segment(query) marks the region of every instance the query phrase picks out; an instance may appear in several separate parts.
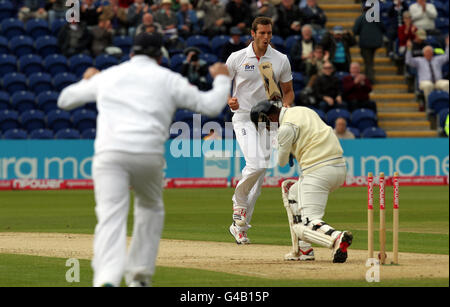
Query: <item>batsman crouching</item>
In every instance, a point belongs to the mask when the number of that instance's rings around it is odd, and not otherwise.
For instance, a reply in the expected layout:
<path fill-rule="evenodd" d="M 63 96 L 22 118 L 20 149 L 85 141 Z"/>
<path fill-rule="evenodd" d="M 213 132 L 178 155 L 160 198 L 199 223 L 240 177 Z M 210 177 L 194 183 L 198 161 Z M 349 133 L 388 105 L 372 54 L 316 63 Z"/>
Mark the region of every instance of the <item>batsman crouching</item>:
<path fill-rule="evenodd" d="M 278 162 L 281 167 L 289 162 L 291 155 L 297 159 L 301 169 L 301 175 L 297 182 L 291 180 L 283 182 L 282 188 L 283 196 L 290 223 L 293 246 L 293 251 L 284 257 L 288 260 L 313 260 L 305 259 L 305 255 L 311 255 L 312 249 L 305 253 L 305 243 L 312 243 L 332 249 L 332 262 L 337 263 L 344 263 L 347 258 L 347 248 L 351 245 L 353 237 L 349 231 L 338 231 L 323 221 L 329 193 L 340 187 L 344 183 L 346 176 L 346 165 L 343 156 L 343 150 L 331 127 L 326 125 L 320 118 L 315 111 L 305 107 L 280 108 L 269 101 L 262 101 L 253 107 L 251 111 L 251 121 L 258 126 L 261 122 L 269 130 L 272 123 L 278 123 Z"/>

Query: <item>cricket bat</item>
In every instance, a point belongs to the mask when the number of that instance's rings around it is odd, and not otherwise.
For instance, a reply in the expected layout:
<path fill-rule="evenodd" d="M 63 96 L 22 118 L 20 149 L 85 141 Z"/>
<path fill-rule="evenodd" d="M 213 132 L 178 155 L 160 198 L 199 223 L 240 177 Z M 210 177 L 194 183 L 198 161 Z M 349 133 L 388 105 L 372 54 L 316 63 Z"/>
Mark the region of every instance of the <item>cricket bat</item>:
<path fill-rule="evenodd" d="M 275 81 L 275 78 L 272 66 L 272 63 L 268 62 L 264 62 L 259 65 L 259 69 L 264 85 L 266 93 L 268 100 L 281 100 L 282 97 L 280 89 Z"/>

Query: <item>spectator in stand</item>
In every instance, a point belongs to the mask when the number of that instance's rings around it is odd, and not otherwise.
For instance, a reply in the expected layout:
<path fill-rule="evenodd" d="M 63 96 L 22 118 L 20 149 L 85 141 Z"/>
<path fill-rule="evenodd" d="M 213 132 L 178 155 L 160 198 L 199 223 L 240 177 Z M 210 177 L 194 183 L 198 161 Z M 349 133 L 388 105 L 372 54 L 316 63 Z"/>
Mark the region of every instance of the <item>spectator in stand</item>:
<path fill-rule="evenodd" d="M 242 0 L 230 0 L 226 6 L 226 11 L 231 18 L 231 22 L 230 26 L 236 26 L 244 33 L 248 33 L 252 22 L 252 13 L 250 7 L 247 3 Z"/>
<path fill-rule="evenodd" d="M 337 71 L 341 71 L 348 72 L 351 61 L 351 55 L 350 48 L 356 44 L 356 41 L 352 34 L 346 31 L 345 31 L 343 27 L 338 25 L 334 27 L 332 31 L 325 34 L 320 44 L 323 46 L 324 51 L 328 51 L 330 55 L 330 60 L 334 66 Z"/>
<path fill-rule="evenodd" d="M 126 9 L 130 7 L 134 2 L 134 0 L 118 0 L 119 7 Z"/>
<path fill-rule="evenodd" d="M 180 9 L 176 14 L 178 22 L 178 31 L 179 35 L 185 38 L 191 35 L 195 35 L 200 34 L 200 27 L 199 22 L 197 18 L 196 12 L 192 8 L 192 6 L 189 0 L 180 0 Z"/>
<path fill-rule="evenodd" d="M 58 35 L 58 44 L 62 52 L 66 57 L 70 57 L 74 55 L 82 53 L 84 54 L 88 54 L 91 46 L 91 35 L 88 30 L 86 26 L 83 22 L 78 23 L 66 23 L 61 29 Z"/>
<path fill-rule="evenodd" d="M 447 35 L 446 40 L 446 51 L 444 55 L 434 56 L 434 52 L 432 46 L 426 46 L 423 50 L 423 57 L 412 57 L 412 42 L 408 40 L 407 47 L 408 49 L 406 55 L 406 64 L 417 69 L 417 72 L 419 87 L 424 93 L 426 105 L 428 106 L 428 95 L 434 90 L 441 90 L 449 92 L 449 80 L 442 79 L 442 66 L 449 61 L 449 38 Z"/>
<path fill-rule="evenodd" d="M 389 22 L 389 26 L 386 30 L 386 34 L 389 40 L 388 51 L 391 57 L 395 57 L 395 43 L 398 37 L 398 28 L 404 24 L 404 16 L 403 18 L 404 13 L 408 11 L 408 4 L 403 0 L 394 0 L 393 4 L 390 8 L 387 14 Z M 406 40 L 405 43 L 406 45 Z"/>
<path fill-rule="evenodd" d="M 177 19 L 176 14 L 172 9 L 172 1 L 170 0 L 162 0 L 161 3 L 160 8 L 156 13 L 154 17 L 155 21 L 161 25 L 163 33 L 166 35 L 171 35 L 178 34 L 177 27 L 178 27 L 178 23 Z"/>
<path fill-rule="evenodd" d="M 326 62 L 323 66 L 322 74 L 317 77 L 313 85 L 313 91 L 319 104 L 320 109 L 324 111 L 325 113 L 334 108 L 342 108 L 346 109 L 347 107 L 345 103 L 342 99 L 342 95 L 341 84 L 339 78 L 334 75 L 334 68 L 332 63 Z"/>
<path fill-rule="evenodd" d="M 151 12 L 149 5 L 144 2 L 144 0 L 134 0 L 134 3 L 128 7 L 127 16 L 128 30 L 128 34 L 129 36 L 134 37 L 136 32 L 136 28 L 141 24 L 144 14 L 148 13 L 152 13 Z"/>
<path fill-rule="evenodd" d="M 352 132 L 347 129 L 347 122 L 345 118 L 340 117 L 336 119 L 335 124 L 334 132 L 339 139 L 355 139 L 355 135 Z"/>
<path fill-rule="evenodd" d="M 101 16 L 98 21 L 98 25 L 94 27 L 90 30 L 92 37 L 91 54 L 95 57 L 103 53 L 107 47 L 112 45 L 113 32 L 110 20 L 103 16 Z"/>
<path fill-rule="evenodd" d="M 90 27 L 97 26 L 99 21 L 99 17 L 102 13 L 102 9 L 104 9 L 100 6 L 97 6 L 94 2 L 94 0 L 83 0 L 83 1 L 80 8 L 80 17 L 83 22 L 85 22 L 86 26 Z"/>
<path fill-rule="evenodd" d="M 409 11 L 405 11 L 403 14 L 403 23 L 398 28 L 398 49 L 396 54 L 394 58 L 396 65 L 398 69 L 398 74 L 402 74 L 404 71 L 405 61 L 406 45 L 408 40 L 415 40 L 417 29 L 412 23 L 411 17 Z"/>
<path fill-rule="evenodd" d="M 226 11 L 225 5 L 218 0 L 212 0 L 208 1 L 204 0 L 200 0 L 198 5 L 198 9 L 204 12 L 203 27 L 202 31 L 210 38 L 217 35 L 226 35 L 228 32 L 228 26 L 231 22 L 231 18 Z"/>
<path fill-rule="evenodd" d="M 359 45 L 362 58 L 363 57 L 365 69 L 365 74 L 372 84 L 374 84 L 375 80 L 374 62 L 376 50 L 383 46 L 383 36 L 386 31 L 382 22 L 371 22 L 367 21 L 366 15 L 366 11 L 371 8 L 371 4 L 368 2 L 366 2 L 363 12 L 356 20 L 353 28 L 353 32 L 355 36 L 359 36 Z"/>
<path fill-rule="evenodd" d="M 47 2 L 48 20 L 50 26 L 55 20 L 60 19 L 65 19 L 67 8 L 65 5 L 66 0 L 48 0 Z"/>
<path fill-rule="evenodd" d="M 278 18 L 277 11 L 276 7 L 268 0 L 256 0 L 251 4 L 252 14 L 253 18 L 260 17 L 267 17 L 271 18 L 274 23 Z"/>
<path fill-rule="evenodd" d="M 325 25 L 327 21 L 327 18 L 324 11 L 317 4 L 317 0 L 306 0 L 307 6 L 301 10 L 303 14 L 303 23 L 311 25 L 315 35 L 323 35 L 325 32 Z"/>
<path fill-rule="evenodd" d="M 160 24 L 155 22 L 154 21 L 153 15 L 150 13 L 145 13 L 142 18 L 142 22 L 138 26 L 136 29 L 136 35 L 140 34 L 142 32 L 149 32 L 153 33 L 153 30 L 161 34 L 163 34 L 163 32 L 162 28 Z M 146 29 L 150 27 L 154 28 L 150 30 Z"/>
<path fill-rule="evenodd" d="M 423 29 L 429 34 L 436 34 L 435 27 L 435 20 L 438 15 L 436 8 L 433 3 L 429 3 L 425 0 L 417 0 L 417 2 L 412 4 L 409 8 L 409 12 L 411 13 L 412 20 L 414 25 L 419 29 Z"/>
<path fill-rule="evenodd" d="M 199 58 L 200 53 L 201 55 L 201 50 L 195 47 L 190 47 L 185 49 L 184 53 L 186 54 L 186 60 L 182 63 L 181 74 L 188 79 L 190 83 L 196 86 L 201 90 L 206 90 L 208 87 L 207 81 L 208 67 L 209 67 L 207 63 Z"/>
<path fill-rule="evenodd" d="M 313 58 L 313 53 L 316 43 L 313 38 L 313 30 L 311 26 L 307 24 L 302 27 L 302 39 L 295 43 L 290 52 L 291 59 L 292 63 L 292 70 L 300 72 L 305 73 L 306 67 L 306 60 Z"/>
<path fill-rule="evenodd" d="M 377 113 L 376 103 L 370 100 L 370 93 L 372 90 L 372 85 L 369 79 L 365 75 L 360 72 L 361 68 L 359 63 L 353 62 L 350 66 L 350 75 L 346 76 L 342 79 L 343 97 L 344 101 L 348 104 L 348 109 L 352 112 L 357 109 L 363 108 L 367 108 L 372 110 Z"/>
<path fill-rule="evenodd" d="M 309 80 L 308 83 L 307 87 L 312 87 L 316 77 L 321 74 L 322 74 L 323 69 L 323 65 L 324 63 L 329 61 L 329 54 L 328 52 L 324 52 L 323 47 L 319 45 L 316 45 L 312 57 L 307 59 L 305 65 L 305 74 Z"/>
<path fill-rule="evenodd" d="M 38 18 L 41 19 L 47 19 L 48 15 L 47 11 L 45 10 L 46 0 L 25 0 L 23 1 L 23 5 L 19 10 L 18 15 L 18 19 L 25 23 L 30 19 Z"/>
<path fill-rule="evenodd" d="M 291 35 L 301 35 L 301 26 L 303 19 L 303 15 L 298 6 L 294 4 L 294 0 L 281 0 L 281 4 L 278 7 L 278 18 L 275 24 L 280 36 L 285 39 Z"/>
<path fill-rule="evenodd" d="M 237 27 L 232 27 L 230 30 L 230 39 L 223 47 L 221 54 L 221 61 L 225 63 L 228 58 L 231 54 L 232 53 L 245 48 L 247 45 L 243 42 L 241 42 L 241 37 L 242 33 L 240 29 Z"/>
<path fill-rule="evenodd" d="M 101 16 L 110 20 L 112 27 L 114 31 L 114 35 L 127 35 L 128 31 L 127 17 L 127 13 L 125 8 L 121 8 L 118 3 L 118 0 L 109 0 L 109 5 L 103 7 Z"/>

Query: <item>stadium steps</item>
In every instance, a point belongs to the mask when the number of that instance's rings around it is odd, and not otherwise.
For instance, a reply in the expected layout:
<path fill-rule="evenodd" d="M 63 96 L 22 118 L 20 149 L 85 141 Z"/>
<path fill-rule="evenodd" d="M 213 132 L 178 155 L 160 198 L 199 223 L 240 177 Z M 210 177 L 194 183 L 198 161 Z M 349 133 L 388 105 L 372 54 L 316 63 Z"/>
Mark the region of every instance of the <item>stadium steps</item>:
<path fill-rule="evenodd" d="M 419 111 L 419 105 L 414 94 L 407 92 L 408 88 L 405 79 L 403 75 L 397 75 L 397 68 L 387 55 L 387 48 L 380 48 L 376 51 L 374 68 L 376 77 L 371 97 L 377 104 L 379 126 L 385 130 L 388 137 L 437 137 L 437 131 L 432 129 L 431 123 L 428 119 L 426 113 Z M 327 27 L 328 31 L 337 25 L 341 25 L 347 30 L 351 31 L 355 20 L 361 13 L 361 4 L 355 2 L 355 0 L 321 0 L 319 5 L 323 8 L 328 18 Z M 361 70 L 364 71 L 363 60 L 361 56 L 359 47 L 355 46 L 351 48 L 352 60 L 362 64 Z"/>

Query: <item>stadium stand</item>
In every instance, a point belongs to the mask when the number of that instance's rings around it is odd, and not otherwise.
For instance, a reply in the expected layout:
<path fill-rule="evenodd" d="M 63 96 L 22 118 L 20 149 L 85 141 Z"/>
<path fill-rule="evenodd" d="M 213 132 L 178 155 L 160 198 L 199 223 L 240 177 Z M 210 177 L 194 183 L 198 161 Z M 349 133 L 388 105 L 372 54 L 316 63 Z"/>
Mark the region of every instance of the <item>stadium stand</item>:
<path fill-rule="evenodd" d="M 12 94 L 11 99 L 11 106 L 20 113 L 22 113 L 26 111 L 31 110 L 36 108 L 35 97 L 34 93 L 29 91 L 17 91 Z"/>
<path fill-rule="evenodd" d="M 29 138 L 32 139 L 53 139 L 54 137 L 53 131 L 49 129 L 38 129 L 31 131 L 29 134 Z"/>
<path fill-rule="evenodd" d="M 13 128 L 15 129 L 11 129 L 4 131 L 3 135 L 3 139 L 27 139 L 28 136 L 26 131 L 22 129 L 18 128 Z"/>
<path fill-rule="evenodd" d="M 14 110 L 9 109 L 7 110 L 0 111 L 0 129 L 1 131 L 5 131 L 11 129 L 18 128 L 20 125 L 19 120 L 19 116 L 18 112 Z"/>
<path fill-rule="evenodd" d="M 18 61 L 19 72 L 20 72 L 28 76 L 32 74 L 42 72 L 44 71 L 42 63 L 42 58 L 38 55 L 32 54 L 28 54 L 20 57 Z"/>
<path fill-rule="evenodd" d="M 366 128 L 362 133 L 362 137 L 365 138 L 386 138 L 386 134 L 384 130 L 378 127 L 368 127 L 370 128 Z"/>
<path fill-rule="evenodd" d="M 46 124 L 45 119 L 45 114 L 44 112 L 39 110 L 32 109 L 21 113 L 20 118 L 20 122 L 23 129 L 29 132 L 30 132 L 37 129 L 41 129 L 45 128 Z"/>
<path fill-rule="evenodd" d="M 16 92 L 20 91 L 24 91 L 28 90 L 26 75 L 19 73 L 13 72 L 4 75 L 2 80 L 3 86 L 4 89 L 10 93 L 10 95 L 11 95 Z"/>
<path fill-rule="evenodd" d="M 46 113 L 48 113 L 53 110 L 57 110 L 57 100 L 59 95 L 58 92 L 48 91 L 39 94 L 36 98 L 36 103 L 38 108 Z"/>
<path fill-rule="evenodd" d="M 41 94 L 40 93 L 53 90 L 52 79 L 50 74 L 39 72 L 30 75 L 28 79 L 28 85 L 29 89 L 35 93 L 37 95 Z"/>
<path fill-rule="evenodd" d="M 78 130 L 69 128 L 65 128 L 67 129 L 62 129 L 57 131 L 55 134 L 55 139 L 80 139 L 80 134 Z"/>
<path fill-rule="evenodd" d="M 55 110 L 51 110 L 47 115 L 47 126 L 53 130 L 54 131 L 58 131 L 64 129 L 70 128 L 72 127 L 71 114 L 68 112 L 63 110 L 57 109 Z"/>

